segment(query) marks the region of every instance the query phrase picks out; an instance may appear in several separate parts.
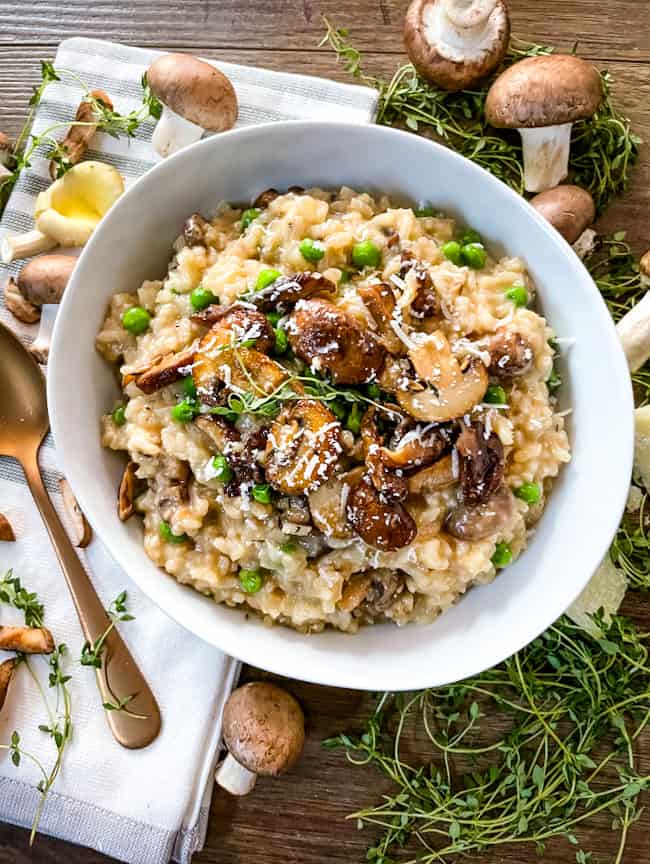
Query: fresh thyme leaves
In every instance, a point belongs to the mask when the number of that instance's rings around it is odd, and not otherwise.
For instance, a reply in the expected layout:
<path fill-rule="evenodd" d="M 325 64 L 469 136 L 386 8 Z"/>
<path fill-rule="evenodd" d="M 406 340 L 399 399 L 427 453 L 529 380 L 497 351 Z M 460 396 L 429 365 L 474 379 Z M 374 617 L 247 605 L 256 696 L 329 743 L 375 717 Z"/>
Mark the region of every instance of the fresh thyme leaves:
<path fill-rule="evenodd" d="M 521 143 L 517 133 L 494 130 L 485 120 L 484 105 L 491 78 L 478 90 L 453 93 L 441 90 L 421 79 L 411 64 L 400 65 L 389 82 L 369 74 L 363 69 L 361 53 L 347 40 L 347 31 L 334 28 L 326 19 L 327 32 L 321 44 L 329 44 L 345 65 L 346 71 L 379 91 L 378 123 L 415 130 L 429 129 L 445 144 L 488 170 L 523 195 L 523 169 Z M 610 97 L 611 75 L 607 72 L 601 72 L 603 99 L 598 112 L 593 118 L 575 123 L 572 132 L 570 166 L 575 182 L 590 190 L 600 214 L 611 200 L 626 188 L 629 170 L 637 157 L 640 139 L 631 132 L 629 121 L 618 112 Z M 524 57 L 549 53 L 553 50 L 546 46 L 521 42 L 513 38 L 504 65 L 508 66 Z"/>
<path fill-rule="evenodd" d="M 609 813 L 620 840 L 615 862 L 621 863 L 629 826 L 639 817 L 638 795 L 650 787 L 650 776 L 641 773 L 634 745 L 650 720 L 650 669 L 648 665 L 647 634 L 639 633 L 629 621 L 616 615 L 608 626 L 600 615 L 594 616 L 601 635 L 596 639 L 564 617 L 530 645 L 499 666 L 457 684 L 412 694 L 383 695 L 361 735 L 342 735 L 324 742 L 326 747 L 342 747 L 353 764 L 373 765 L 391 780 L 393 787 L 379 805 L 362 810 L 350 817 L 381 828 L 380 840 L 368 850 L 367 860 L 382 864 L 400 861 L 427 864 L 449 861 L 452 856 L 484 851 L 504 843 L 531 843 L 541 855 L 547 840 L 560 836 L 577 845 L 581 824 L 599 813 Z M 412 723 L 424 734 L 428 765 L 412 756 L 413 744 L 404 740 Z M 487 715 L 493 728 L 496 715 L 507 730 L 495 736 L 481 726 Z M 577 861 L 589 861 L 588 853 L 582 849 Z"/>
<path fill-rule="evenodd" d="M 40 796 L 36 812 L 33 819 L 30 837 L 30 845 L 33 843 L 47 795 L 55 782 L 62 765 L 65 749 L 72 735 L 71 696 L 67 685 L 70 679 L 63 669 L 63 664 L 67 654 L 66 644 L 60 643 L 46 660 L 49 666 L 48 686 L 55 692 L 55 707 L 51 706 L 39 679 L 32 667 L 33 660 L 22 655 L 21 663 L 27 668 L 42 699 L 47 712 L 49 723 L 39 725 L 39 729 L 53 740 L 56 750 L 55 762 L 48 772 L 40 760 L 20 746 L 21 739 L 17 730 L 12 733 L 9 745 L 0 745 L 0 749 L 9 751 L 14 766 L 19 767 L 22 758 L 28 759 L 38 768 L 42 776 L 37 786 Z M 27 591 L 10 569 L 0 583 L 0 601 L 22 611 L 27 626 L 36 627 L 43 626 L 44 606 L 35 593 Z"/>
<path fill-rule="evenodd" d="M 647 493 L 641 492 L 639 504 L 639 509 L 632 512 L 626 511 L 611 547 L 610 554 L 613 562 L 624 571 L 628 579 L 630 587 L 637 590 L 650 590 L 650 536 L 648 532 L 650 525 L 650 506 Z"/>
<path fill-rule="evenodd" d="M 116 703 L 110 702 L 106 702 L 102 703 L 105 710 L 110 711 L 121 711 L 125 709 L 134 698 L 135 694 L 134 694 L 118 699 Z"/>
<path fill-rule="evenodd" d="M 134 616 L 128 613 L 127 606 L 127 593 L 124 589 L 112 602 L 107 612 L 110 622 L 103 634 L 91 645 L 88 641 L 83 644 L 80 660 L 81 665 L 87 666 L 91 666 L 98 669 L 102 668 L 102 656 L 106 645 L 106 641 L 118 622 L 126 622 L 134 620 Z"/>

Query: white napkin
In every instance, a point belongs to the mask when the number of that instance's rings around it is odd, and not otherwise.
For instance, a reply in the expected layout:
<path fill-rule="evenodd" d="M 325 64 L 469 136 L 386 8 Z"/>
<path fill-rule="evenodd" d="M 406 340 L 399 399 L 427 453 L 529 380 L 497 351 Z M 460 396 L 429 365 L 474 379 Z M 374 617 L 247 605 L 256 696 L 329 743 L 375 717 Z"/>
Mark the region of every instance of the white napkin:
<path fill-rule="evenodd" d="M 163 864 L 171 859 L 184 863 L 203 845 L 219 742 L 221 709 L 237 675 L 237 663 L 175 624 L 151 603 L 113 562 L 96 537 L 82 556 L 105 607 L 125 588 L 134 621 L 120 624 L 120 630 L 158 699 L 163 717 L 162 734 L 148 749 L 129 752 L 114 742 L 107 726 L 92 670 L 78 664 L 83 639 L 60 570 L 17 463 L 0 457 L 0 509 L 14 526 L 18 543 L 0 543 L 0 576 L 11 567 L 27 589 L 38 592 L 46 607 L 45 621 L 58 641 L 69 646 L 67 670 L 71 675 L 73 738 L 65 754 L 63 769 L 44 807 L 38 831 L 91 847 L 131 864 Z M 238 125 L 294 118 L 372 121 L 378 96 L 371 89 L 223 63 L 218 65 L 234 82 L 240 105 Z M 104 88 L 120 112 L 126 113 L 138 107 L 141 97 L 140 78 L 157 52 L 76 37 L 59 45 L 55 68 L 73 70 L 91 89 Z M 8 743 L 13 730 L 19 731 L 23 748 L 37 756 L 49 770 L 55 754 L 53 742 L 36 727 L 47 720 L 42 703 L 26 669 L 19 667 L 0 718 L 0 743 Z M 5 751 L 0 751 L 0 819 L 24 826 L 31 824 L 39 797 L 35 787 L 41 776 L 26 758 L 16 769 Z M 158 160 L 149 143 L 154 124 L 147 121 L 130 141 L 97 134 L 89 157 L 112 163 L 129 184 Z M 32 228 L 34 196 L 48 185 L 47 161 L 41 152 L 16 186 L 0 223 L 0 237 Z M 33 125 L 36 135 L 55 122 L 71 120 L 82 95 L 81 86 L 66 76 L 47 88 Z M 46 486 L 61 513 L 56 453 L 50 436 L 40 452 Z M 34 340 L 39 327 L 19 325 L 0 300 L 0 319 L 16 330 L 27 345 Z M 18 623 L 20 615 L 0 604 L 0 622 Z M 0 284 L 20 269 L 21 261 L 0 267 Z M 32 662 L 47 688 L 47 664 L 39 657 Z M 54 306 L 45 310 L 42 325 L 47 330 Z"/>

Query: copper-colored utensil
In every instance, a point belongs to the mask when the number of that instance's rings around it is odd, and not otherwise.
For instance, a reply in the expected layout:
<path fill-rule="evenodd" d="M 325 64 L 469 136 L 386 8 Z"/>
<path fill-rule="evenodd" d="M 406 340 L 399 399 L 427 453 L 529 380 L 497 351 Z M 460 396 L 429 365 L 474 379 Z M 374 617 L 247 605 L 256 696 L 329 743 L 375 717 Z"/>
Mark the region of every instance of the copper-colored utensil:
<path fill-rule="evenodd" d="M 43 485 L 37 458 L 41 443 L 49 428 L 44 379 L 39 367 L 19 340 L 4 325 L 0 325 L 0 455 L 11 456 L 21 463 L 30 489 L 47 529 L 71 593 L 85 639 L 92 644 L 106 631 L 110 621 L 62 525 Z M 96 670 L 102 701 L 113 703 L 118 699 L 134 695 L 124 710 L 107 711 L 107 719 L 114 737 L 123 746 L 134 749 L 146 746 L 158 736 L 161 723 L 159 708 L 151 691 L 120 635 L 114 628 L 107 638 L 101 669 Z"/>

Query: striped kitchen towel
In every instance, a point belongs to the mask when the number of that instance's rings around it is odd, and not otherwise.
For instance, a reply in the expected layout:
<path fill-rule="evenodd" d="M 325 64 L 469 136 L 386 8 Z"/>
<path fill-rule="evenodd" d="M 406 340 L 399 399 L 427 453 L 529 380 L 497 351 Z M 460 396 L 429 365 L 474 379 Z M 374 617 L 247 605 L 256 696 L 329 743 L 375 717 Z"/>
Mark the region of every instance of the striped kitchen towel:
<path fill-rule="evenodd" d="M 69 645 L 74 732 L 61 773 L 45 804 L 39 831 L 91 847 L 130 864 L 163 864 L 171 859 L 186 863 L 203 844 L 212 789 L 212 774 L 218 751 L 221 707 L 237 675 L 236 663 L 173 623 L 136 588 L 112 561 L 96 538 L 82 555 L 105 606 L 126 587 L 129 594 L 129 609 L 137 620 L 121 625 L 121 632 L 156 694 L 163 716 L 163 730 L 158 740 L 143 751 L 125 751 L 114 742 L 106 725 L 92 671 L 78 665 L 82 636 L 57 564 L 18 467 L 13 461 L 0 458 L 0 509 L 14 526 L 18 542 L 0 544 L 0 575 L 9 568 L 46 603 L 46 622 L 58 640 Z M 136 109 L 141 101 L 141 76 L 158 52 L 76 37 L 60 44 L 54 64 L 61 73 L 61 81 L 49 84 L 35 115 L 33 130 L 36 135 L 58 122 L 71 122 L 83 94 L 79 78 L 91 89 L 105 89 L 121 114 Z M 369 123 L 375 114 L 377 95 L 370 89 L 319 79 L 218 63 L 235 85 L 239 102 L 239 126 L 284 119 L 334 119 Z M 35 687 L 25 668 L 19 668 L 0 719 L 0 743 L 7 743 L 14 728 L 21 734 L 21 745 L 49 767 L 54 753 L 52 741 L 36 727 L 46 719 Z M 38 801 L 38 772 L 26 758 L 16 769 L 6 753 L 0 757 L 0 819 L 29 827 Z M 124 175 L 127 186 L 158 160 L 149 142 L 154 124 L 150 120 L 139 126 L 134 139 L 116 139 L 99 133 L 87 157 L 111 163 Z M 13 191 L 0 223 L 0 236 L 31 230 L 35 196 L 49 185 L 47 153 L 37 152 Z M 56 453 L 50 436 L 40 452 L 46 486 L 61 513 Z M 7 311 L 0 288 L 0 317 L 28 344 L 34 340 L 40 325 L 22 326 Z M 22 261 L 0 266 L 0 285 L 21 268 Z M 47 334 L 57 308 L 45 306 L 40 327 Z M 2 622 L 18 622 L 5 605 L 1 607 Z M 47 664 L 34 662 L 47 688 Z"/>

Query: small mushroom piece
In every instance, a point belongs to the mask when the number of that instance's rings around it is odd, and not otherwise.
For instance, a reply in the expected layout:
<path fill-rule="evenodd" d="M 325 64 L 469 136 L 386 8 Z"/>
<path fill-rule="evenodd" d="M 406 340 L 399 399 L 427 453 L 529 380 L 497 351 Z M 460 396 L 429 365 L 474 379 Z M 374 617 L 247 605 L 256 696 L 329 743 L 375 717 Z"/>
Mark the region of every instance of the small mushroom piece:
<path fill-rule="evenodd" d="M 455 476 L 453 460 L 450 453 L 433 464 L 423 468 L 409 477 L 408 484 L 409 494 L 420 495 L 437 491 L 444 488 L 451 486 L 458 481 L 458 476 Z"/>
<path fill-rule="evenodd" d="M 192 370 L 192 365 L 197 347 L 197 343 L 193 343 L 189 347 L 178 352 L 168 354 L 155 360 L 148 368 L 134 373 L 132 379 L 138 388 L 148 395 L 153 393 L 168 385 L 173 383 L 190 374 Z"/>
<path fill-rule="evenodd" d="M 9 686 L 13 677 L 18 661 L 16 658 L 11 658 L 0 663 L 0 712 L 4 706 Z"/>
<path fill-rule="evenodd" d="M 218 453 L 222 453 L 226 447 L 236 441 L 240 440 L 240 435 L 237 429 L 222 418 L 214 415 L 199 415 L 193 422 L 210 441 Z"/>
<path fill-rule="evenodd" d="M 392 605 L 406 587 L 404 576 L 402 572 L 386 568 L 381 568 L 370 572 L 371 579 L 369 587 L 362 604 L 362 611 L 373 617 L 384 614 Z"/>
<path fill-rule="evenodd" d="M 430 272 L 424 263 L 415 259 L 410 251 L 403 251 L 401 255 L 401 265 L 399 274 L 402 279 L 406 279 L 411 273 L 416 280 L 417 292 L 410 304 L 411 315 L 416 318 L 424 318 L 439 314 L 440 310 L 440 302 L 436 292 Z"/>
<path fill-rule="evenodd" d="M 343 450 L 340 423 L 328 408 L 321 402 L 311 399 L 299 399 L 284 409 L 272 424 L 266 444 L 266 475 L 269 482 L 277 489 L 290 495 L 313 491 L 328 480 L 334 472 Z"/>
<path fill-rule="evenodd" d="M 350 491 L 359 482 L 365 471 L 364 466 L 360 465 L 343 474 L 335 475 L 317 489 L 309 493 L 308 499 L 311 518 L 315 526 L 327 537 L 338 539 L 346 539 L 352 536 L 352 532 L 347 522 L 346 505 Z"/>
<path fill-rule="evenodd" d="M 31 654 L 50 654 L 54 650 L 55 644 L 51 633 L 47 628 L 41 627 L 40 628 L 23 626 L 0 626 L 0 650 L 8 650 Z"/>
<path fill-rule="evenodd" d="M 0 242 L 0 256 L 3 263 L 8 264 L 16 260 L 27 258 L 43 253 L 48 252 L 58 245 L 57 241 L 38 230 L 33 230 L 23 234 L 6 236 Z"/>
<path fill-rule="evenodd" d="M 6 306 L 16 319 L 24 323 L 30 324 L 38 322 L 41 316 L 41 311 L 39 307 L 28 301 L 24 297 L 13 278 L 9 277 L 5 286 L 4 297 Z"/>
<path fill-rule="evenodd" d="M 95 109 L 93 102 L 83 100 L 79 105 L 76 112 L 74 121 L 67 132 L 65 139 L 61 142 L 61 146 L 65 151 L 67 159 L 72 166 L 79 163 L 87 151 L 91 141 L 97 131 L 97 123 L 101 119 Z M 109 96 L 102 90 L 95 90 L 90 94 L 94 99 L 103 103 L 109 110 L 113 110 L 113 104 Z M 59 166 L 56 161 L 51 161 L 49 171 L 53 181 L 59 176 Z"/>
<path fill-rule="evenodd" d="M 502 485 L 485 501 L 477 506 L 471 506 L 465 503 L 460 503 L 449 512 L 444 526 L 447 532 L 457 539 L 468 541 L 474 541 L 481 540 L 494 535 L 500 531 L 511 518 L 513 507 L 513 496 L 509 489 Z"/>
<path fill-rule="evenodd" d="M 348 522 L 365 543 L 382 551 L 392 551 L 407 545 L 413 540 L 417 532 L 415 521 L 403 505 L 399 502 L 387 503 L 378 492 L 369 476 L 365 474 L 360 481 L 349 493 L 346 506 Z"/>
<path fill-rule="evenodd" d="M 238 107 L 236 93 L 230 80 L 212 65 L 188 54 L 170 53 L 159 57 L 149 66 L 146 76 L 151 92 L 163 103 L 163 110 L 152 137 L 152 145 L 161 156 L 165 157 L 199 140 L 205 131 L 219 132 L 231 129 L 237 119 Z"/>
<path fill-rule="evenodd" d="M 460 462 L 460 479 L 463 502 L 470 506 L 477 506 L 490 498 L 502 482 L 504 469 L 504 450 L 500 440 L 495 433 L 488 433 L 483 423 L 477 422 L 471 426 L 466 425 L 455 443 Z"/>
<path fill-rule="evenodd" d="M 277 311 L 285 311 L 299 300 L 307 298 L 317 294 L 332 294 L 336 292 L 336 285 L 324 275 L 317 272 L 306 271 L 286 276 L 281 276 L 266 288 L 256 293 L 249 300 L 264 312 Z"/>
<path fill-rule="evenodd" d="M 490 364 L 488 368 L 489 375 L 499 380 L 508 380 L 526 374 L 530 369 L 534 360 L 534 353 L 527 339 L 519 333 L 503 328 L 498 330 L 486 339 L 486 349 L 490 355 Z"/>
<path fill-rule="evenodd" d="M 134 513 L 134 503 L 136 495 L 136 478 L 137 462 L 129 461 L 125 467 L 120 483 L 118 494 L 118 513 L 119 519 L 123 522 L 127 521 Z"/>
<path fill-rule="evenodd" d="M 276 198 L 280 196 L 280 192 L 273 188 L 269 188 L 258 195 L 253 203 L 253 208 L 266 209 Z"/>
<path fill-rule="evenodd" d="M 576 244 L 584 233 L 595 221 L 596 213 L 594 201 L 591 195 L 587 190 L 577 186 L 568 184 L 563 184 L 547 190 L 536 195 L 529 202 L 562 236 L 571 245 Z"/>
<path fill-rule="evenodd" d="M 90 525 L 83 514 L 68 482 L 65 478 L 60 478 L 59 482 L 59 486 L 65 508 L 72 531 L 72 540 L 74 545 L 79 548 L 84 548 L 92 541 L 92 530 Z"/>
<path fill-rule="evenodd" d="M 185 245 L 190 247 L 205 246 L 205 229 L 209 227 L 209 223 L 200 213 L 193 213 L 185 222 L 183 228 L 183 238 Z"/>
<path fill-rule="evenodd" d="M 235 690 L 226 703 L 223 714 L 223 738 L 229 753 L 216 772 L 216 782 L 231 794 L 241 796 L 251 791 L 258 776 L 278 776 L 291 768 L 297 760 L 304 745 L 305 734 L 303 713 L 297 701 L 283 689 L 266 682 L 252 682 Z"/>
<path fill-rule="evenodd" d="M 631 372 L 637 371 L 650 357 L 650 289 L 637 304 L 617 323 L 616 328 Z"/>
<path fill-rule="evenodd" d="M 24 265 L 17 277 L 16 282 L 24 298 L 31 303 L 37 306 L 60 303 L 64 292 L 78 259 L 72 255 L 56 254 L 38 256 Z"/>
<path fill-rule="evenodd" d="M 417 374 L 428 386 L 422 386 L 417 382 L 412 382 L 412 389 L 397 389 L 396 394 L 397 400 L 402 408 L 413 417 L 421 421 L 441 423 L 460 417 L 482 401 L 488 385 L 488 374 L 480 359 L 473 357 L 464 372 L 442 331 L 436 331 L 409 350 L 409 357 Z"/>
<path fill-rule="evenodd" d="M 444 90 L 454 91 L 471 88 L 500 65 L 508 47 L 510 28 L 507 7 L 503 0 L 413 0 L 407 12 L 404 28 L 405 47 L 411 61 L 420 75 Z"/>
<path fill-rule="evenodd" d="M 335 384 L 358 384 L 370 381 L 380 372 L 386 353 L 385 349 L 373 335 L 365 330 L 354 318 L 330 302 L 320 299 L 311 299 L 298 301 L 287 325 L 288 340 L 295 354 L 311 366 L 314 371 L 328 374 Z"/>
<path fill-rule="evenodd" d="M 602 87 L 599 73 L 591 63 L 574 55 L 551 54 L 529 57 L 514 64 L 499 76 L 488 91 L 485 107 L 487 122 L 497 128 L 513 128 L 519 131 L 522 139 L 525 189 L 531 192 L 540 192 L 555 187 L 567 176 L 572 124 L 577 120 L 589 118 L 597 111 L 602 98 Z"/>
<path fill-rule="evenodd" d="M 0 541 L 5 542 L 15 542 L 16 539 L 14 531 L 8 519 L 4 514 L 0 513 Z"/>
<path fill-rule="evenodd" d="M 391 323 L 396 304 L 394 292 L 390 286 L 385 283 L 369 283 L 359 287 L 358 293 L 368 309 L 377 326 L 381 342 L 390 354 L 398 356 L 405 353 L 405 345 L 392 328 Z"/>

